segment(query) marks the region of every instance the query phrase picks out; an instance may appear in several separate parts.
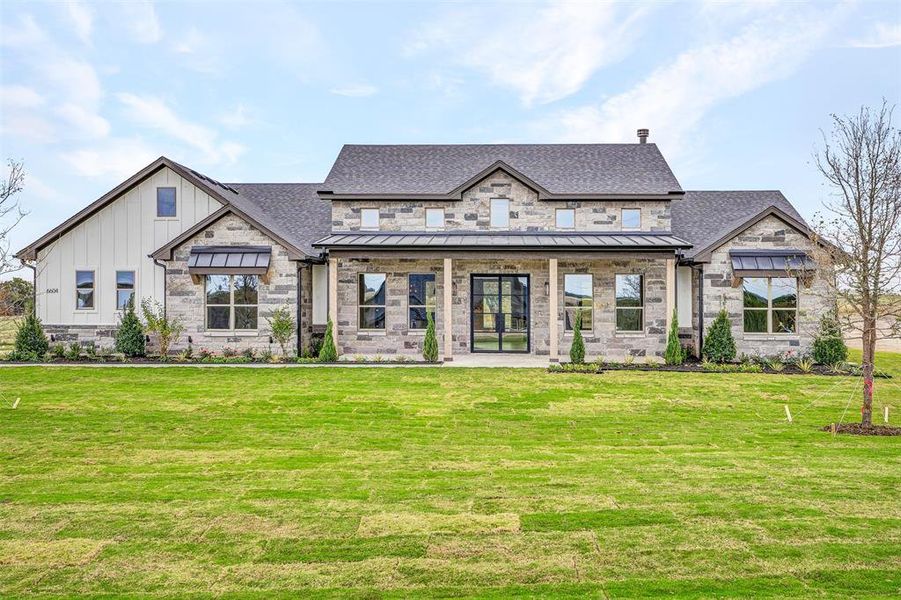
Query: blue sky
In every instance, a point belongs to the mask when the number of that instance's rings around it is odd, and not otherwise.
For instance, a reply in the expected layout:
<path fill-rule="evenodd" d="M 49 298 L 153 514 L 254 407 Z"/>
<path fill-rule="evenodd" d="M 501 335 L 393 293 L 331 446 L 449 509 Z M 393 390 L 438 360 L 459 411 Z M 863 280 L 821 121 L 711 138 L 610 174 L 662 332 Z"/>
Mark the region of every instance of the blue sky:
<path fill-rule="evenodd" d="M 901 2 L 767 3 L 409 3 L 18 2 L 6 0 L 0 6 L 0 156 L 25 159 L 28 176 L 22 202 L 31 213 L 13 235 L 12 246 L 23 246 L 162 154 L 223 181 L 322 181 L 343 143 L 633 142 L 636 128 L 648 127 L 685 189 L 781 189 L 806 217 L 814 214 L 827 194 L 810 160 L 831 113 L 849 113 L 864 104 L 901 101 Z"/>

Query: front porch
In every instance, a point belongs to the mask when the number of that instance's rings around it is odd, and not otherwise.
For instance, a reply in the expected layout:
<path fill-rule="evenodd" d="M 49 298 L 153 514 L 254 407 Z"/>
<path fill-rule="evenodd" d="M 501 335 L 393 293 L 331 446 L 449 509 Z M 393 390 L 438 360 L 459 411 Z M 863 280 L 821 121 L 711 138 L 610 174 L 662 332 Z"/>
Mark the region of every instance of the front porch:
<path fill-rule="evenodd" d="M 665 350 L 667 329 L 676 301 L 675 251 L 595 252 L 524 252 L 422 251 L 402 254 L 388 251 L 357 252 L 332 250 L 329 257 L 328 312 L 333 322 L 336 344 L 341 354 L 367 357 L 421 354 L 425 330 L 425 309 L 433 314 L 443 361 L 463 361 L 472 365 L 533 361 L 539 366 L 567 358 L 572 340 L 572 325 L 576 311 L 584 315 L 582 332 L 588 361 L 603 357 L 616 360 L 627 356 L 660 358 Z"/>

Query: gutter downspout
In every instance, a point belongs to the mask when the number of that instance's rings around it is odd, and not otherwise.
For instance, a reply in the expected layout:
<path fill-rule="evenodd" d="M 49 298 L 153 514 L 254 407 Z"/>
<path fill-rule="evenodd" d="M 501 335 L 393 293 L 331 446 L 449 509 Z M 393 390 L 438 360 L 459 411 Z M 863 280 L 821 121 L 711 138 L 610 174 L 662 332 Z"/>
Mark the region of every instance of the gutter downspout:
<path fill-rule="evenodd" d="M 704 292 L 703 288 L 704 282 L 704 269 L 703 264 L 699 264 L 698 273 L 699 278 L 698 303 L 698 320 L 699 340 L 698 344 L 699 352 L 699 360 L 703 355 L 704 331 L 704 304 L 703 300 L 704 296 Z"/>
<path fill-rule="evenodd" d="M 164 277 L 163 282 L 163 311 L 165 317 L 167 314 L 167 286 L 166 267 L 166 263 L 154 258 L 153 261 L 155 265 L 163 268 Z"/>

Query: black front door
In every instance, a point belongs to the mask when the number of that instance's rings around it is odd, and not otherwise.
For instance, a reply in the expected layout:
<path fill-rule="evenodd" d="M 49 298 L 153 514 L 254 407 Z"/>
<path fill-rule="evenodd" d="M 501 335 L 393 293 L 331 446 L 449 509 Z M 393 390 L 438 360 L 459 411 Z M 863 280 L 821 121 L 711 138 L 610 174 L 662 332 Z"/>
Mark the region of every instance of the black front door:
<path fill-rule="evenodd" d="M 529 275 L 471 275 L 471 336 L 473 352 L 502 352 L 525 353 L 530 352 Z"/>

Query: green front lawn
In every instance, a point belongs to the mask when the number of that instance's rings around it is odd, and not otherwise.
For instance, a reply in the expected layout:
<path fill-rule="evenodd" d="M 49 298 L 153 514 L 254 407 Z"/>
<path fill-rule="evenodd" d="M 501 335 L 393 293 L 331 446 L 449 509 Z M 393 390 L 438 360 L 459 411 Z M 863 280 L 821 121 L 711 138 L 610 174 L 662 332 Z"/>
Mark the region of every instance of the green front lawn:
<path fill-rule="evenodd" d="M 845 421 L 858 418 L 859 402 L 850 380 L 828 377 L 616 372 L 599 375 L 555 375 L 536 370 L 400 368 L 218 369 L 0 368 L 0 597 L 85 595 L 182 597 L 317 596 L 395 597 L 465 595 L 489 596 L 684 597 L 832 597 L 893 596 L 901 593 L 901 438 L 832 436 L 816 429 L 840 418 L 851 397 Z M 901 378 L 877 381 L 878 409 L 890 402 L 896 422 L 901 419 Z M 901 355 L 883 354 L 879 365 L 901 376 Z M 795 424 L 784 421 L 785 403 L 793 408 Z"/>

